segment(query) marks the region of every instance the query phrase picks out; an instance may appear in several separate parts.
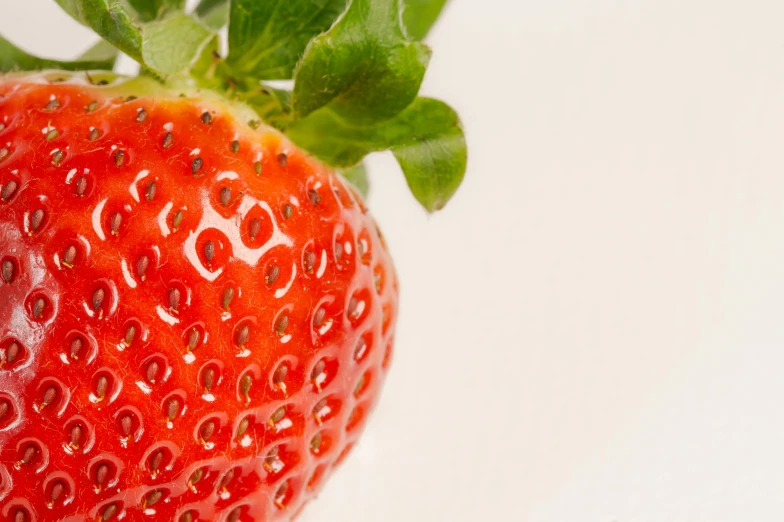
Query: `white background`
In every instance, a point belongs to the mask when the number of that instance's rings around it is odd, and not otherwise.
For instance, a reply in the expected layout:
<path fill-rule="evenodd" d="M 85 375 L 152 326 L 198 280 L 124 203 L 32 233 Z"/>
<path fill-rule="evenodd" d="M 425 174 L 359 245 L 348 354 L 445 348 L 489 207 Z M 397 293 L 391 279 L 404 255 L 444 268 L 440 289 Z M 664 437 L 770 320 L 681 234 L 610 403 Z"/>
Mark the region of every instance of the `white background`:
<path fill-rule="evenodd" d="M 465 184 L 446 210 L 430 218 L 416 207 L 393 160 L 383 155 L 372 159 L 373 207 L 396 258 L 403 290 L 395 365 L 384 396 L 361 445 L 302 518 L 305 522 L 664 522 L 781 521 L 784 517 L 784 150 L 784 3 L 774 0 L 455 0 L 430 39 L 435 52 L 423 92 L 446 99 L 462 113 L 470 144 L 470 165 Z M 0 0 L 0 32 L 31 50 L 57 57 L 71 57 L 91 43 L 88 32 L 72 23 L 49 0 Z"/>

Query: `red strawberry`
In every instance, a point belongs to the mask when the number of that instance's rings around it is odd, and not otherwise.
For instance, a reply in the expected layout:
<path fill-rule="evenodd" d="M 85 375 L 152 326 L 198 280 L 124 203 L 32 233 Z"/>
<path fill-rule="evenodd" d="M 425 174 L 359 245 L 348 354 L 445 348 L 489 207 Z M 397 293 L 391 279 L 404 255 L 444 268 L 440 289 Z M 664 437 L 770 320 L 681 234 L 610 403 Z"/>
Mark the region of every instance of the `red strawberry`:
<path fill-rule="evenodd" d="M 127 80 L 102 71 L 85 74 L 57 72 L 0 76 L 0 519 L 14 522 L 135 520 L 279 522 L 295 518 L 357 441 L 382 386 L 392 351 L 398 296 L 397 281 L 386 246 L 359 193 L 330 168 L 355 166 L 367 152 L 389 148 L 396 154 L 415 196 L 430 210 L 440 208 L 457 188 L 465 168 L 465 146 L 457 117 L 444 103 L 415 97 L 429 50 L 404 36 L 397 0 L 335 0 L 329 7 L 293 0 L 290 7 L 305 9 L 300 29 L 249 0 L 231 1 L 230 54 L 224 61 L 217 52 L 213 32 L 184 13 L 178 0 L 149 0 L 126 6 L 69 0 L 65 9 L 142 63 L 148 74 Z M 60 67 L 79 70 L 112 66 L 114 54 L 93 50 L 90 58 L 66 64 L 34 58 L 0 38 L 0 70 Z M 266 59 L 257 57 L 254 38 L 286 36 Z M 295 76 L 294 92 L 269 89 L 259 80 Z M 223 1 L 208 0 L 203 24 Z M 259 37 L 250 30 L 262 17 L 267 25 Z M 374 12 L 376 27 L 363 27 L 366 13 Z"/>
<path fill-rule="evenodd" d="M 135 520 L 152 511 L 162 520 L 278 520 L 299 509 L 354 443 L 382 383 L 391 348 L 397 300 L 396 282 L 389 256 L 359 197 L 328 169 L 306 157 L 277 132 L 264 127 L 255 131 L 237 121 L 229 106 L 213 101 L 142 96 L 130 86 L 103 88 L 72 84 L 31 83 L 28 79 L 0 82 L 2 212 L 0 218 L 3 284 L 0 288 L 0 358 L 3 386 L 0 395 L 0 446 L 4 448 L 0 493 L 9 508 L 54 521 L 72 515 L 109 519 L 112 509 Z"/>

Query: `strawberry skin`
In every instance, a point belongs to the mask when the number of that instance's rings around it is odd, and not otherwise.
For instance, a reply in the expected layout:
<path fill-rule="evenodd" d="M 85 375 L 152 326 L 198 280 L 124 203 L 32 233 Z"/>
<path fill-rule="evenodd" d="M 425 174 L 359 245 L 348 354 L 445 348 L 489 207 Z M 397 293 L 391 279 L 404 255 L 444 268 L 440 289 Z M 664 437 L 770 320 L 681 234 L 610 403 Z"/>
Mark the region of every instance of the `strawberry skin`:
<path fill-rule="evenodd" d="M 268 522 L 292 520 L 355 443 L 380 390 L 391 353 L 397 307 L 397 281 L 386 247 L 360 196 L 331 171 L 292 146 L 281 134 L 264 126 L 252 129 L 232 105 L 191 92 L 147 92 L 130 82 L 99 87 L 72 79 L 57 83 L 35 76 L 0 79 L 0 519 L 15 522 L 121 520 Z"/>

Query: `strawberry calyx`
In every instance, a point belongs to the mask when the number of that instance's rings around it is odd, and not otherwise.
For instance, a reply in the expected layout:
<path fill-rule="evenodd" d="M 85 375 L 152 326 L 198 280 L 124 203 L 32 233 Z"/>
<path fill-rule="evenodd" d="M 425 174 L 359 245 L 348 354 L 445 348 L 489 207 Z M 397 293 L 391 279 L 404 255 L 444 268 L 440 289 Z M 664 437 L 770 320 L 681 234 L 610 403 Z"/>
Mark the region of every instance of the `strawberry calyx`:
<path fill-rule="evenodd" d="M 69 15 L 98 34 L 104 40 L 75 61 L 68 62 L 38 58 L 0 37 L 0 73 L 40 70 L 84 71 L 91 81 L 101 81 L 99 71 L 112 71 L 118 50 L 140 63 L 140 77 L 150 89 L 156 83 L 169 89 L 217 93 L 252 115 L 251 121 L 262 121 L 286 133 L 293 142 L 346 175 L 359 187 L 368 186 L 362 159 L 371 152 L 392 150 L 416 199 L 430 212 L 442 208 L 457 191 L 468 164 L 465 138 L 458 115 L 442 101 L 417 97 L 432 52 L 422 41 L 447 1 L 441 0 L 202 0 L 192 12 L 186 12 L 184 0 L 131 0 L 111 3 L 104 0 L 55 0 Z M 291 89 L 271 87 L 268 81 L 293 80 Z M 228 25 L 228 41 L 223 42 L 218 33 Z"/>

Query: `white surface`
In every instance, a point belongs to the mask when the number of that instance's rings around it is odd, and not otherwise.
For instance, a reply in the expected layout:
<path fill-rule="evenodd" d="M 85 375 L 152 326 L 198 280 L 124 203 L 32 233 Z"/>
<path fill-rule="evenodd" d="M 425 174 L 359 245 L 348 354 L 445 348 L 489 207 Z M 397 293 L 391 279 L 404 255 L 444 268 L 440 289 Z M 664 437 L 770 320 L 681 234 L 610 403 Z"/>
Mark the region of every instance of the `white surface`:
<path fill-rule="evenodd" d="M 423 91 L 450 101 L 461 112 L 469 134 L 472 161 L 465 185 L 444 213 L 428 218 L 416 208 L 392 159 L 373 158 L 374 209 L 397 259 L 403 294 L 394 372 L 364 441 L 302 519 L 306 522 L 518 522 L 779 522 L 784 516 L 784 416 L 779 405 L 784 394 L 784 146 L 784 4 L 774 0 L 456 0 L 430 39 L 436 51 Z M 89 38 L 46 0 L 0 0 L 0 32 L 37 51 L 64 58 L 89 45 Z"/>

